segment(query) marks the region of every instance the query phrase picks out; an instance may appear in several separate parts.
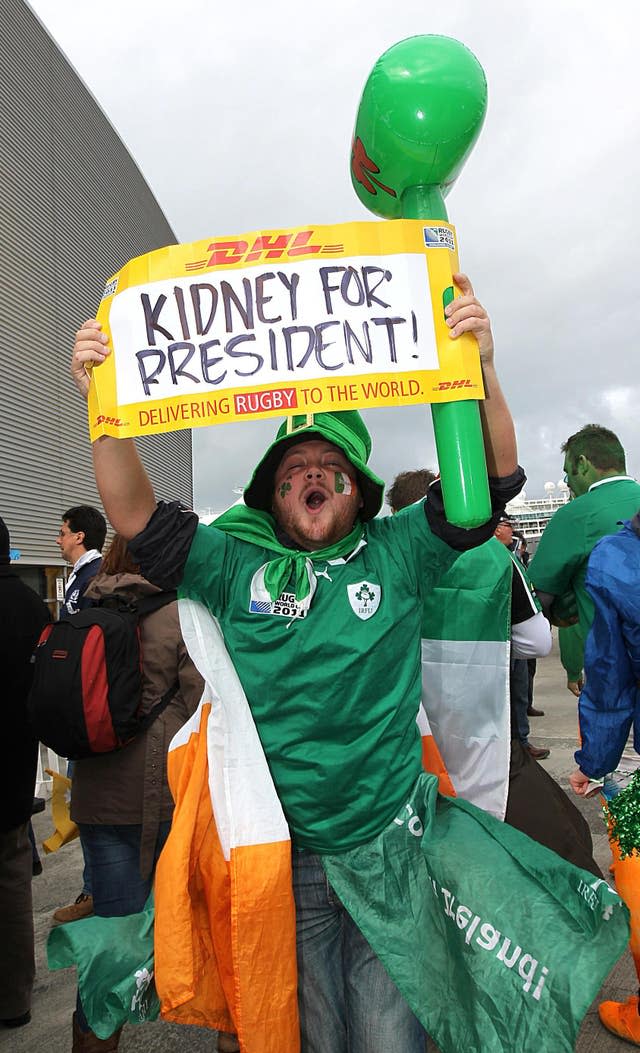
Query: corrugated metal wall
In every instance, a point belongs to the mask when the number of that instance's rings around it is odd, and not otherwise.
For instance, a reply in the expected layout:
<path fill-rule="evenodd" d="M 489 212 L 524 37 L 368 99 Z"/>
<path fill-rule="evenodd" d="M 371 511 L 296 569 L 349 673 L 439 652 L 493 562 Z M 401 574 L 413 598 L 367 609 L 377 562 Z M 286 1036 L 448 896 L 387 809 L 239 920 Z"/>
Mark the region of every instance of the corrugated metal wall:
<path fill-rule="evenodd" d="M 75 331 L 83 320 L 96 312 L 106 279 L 132 257 L 177 240 L 152 193 L 112 126 L 30 8 L 20 0 L 1 0 L 0 21 L 3 56 L 0 71 L 0 513 L 10 529 L 12 547 L 21 550 L 21 563 L 60 563 L 54 540 L 62 511 L 75 503 L 99 504 L 93 476 L 85 406 L 69 380 L 69 359 Z M 183 431 L 141 439 L 139 447 L 158 496 L 175 496 L 192 503 L 191 432 Z"/>

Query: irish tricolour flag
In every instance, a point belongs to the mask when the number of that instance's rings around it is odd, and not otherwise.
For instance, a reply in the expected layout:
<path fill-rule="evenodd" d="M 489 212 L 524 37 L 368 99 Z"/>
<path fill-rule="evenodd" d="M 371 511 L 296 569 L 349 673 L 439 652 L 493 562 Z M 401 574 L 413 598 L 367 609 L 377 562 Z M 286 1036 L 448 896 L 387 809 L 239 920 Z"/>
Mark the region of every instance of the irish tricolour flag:
<path fill-rule="evenodd" d="M 181 626 L 186 645 L 207 686 L 200 707 L 172 741 L 168 761 L 169 781 L 176 803 L 171 832 L 156 871 L 155 980 L 164 1019 L 237 1032 L 244 1053 L 296 1053 L 299 1049 L 294 907 L 291 877 L 291 848 L 288 828 L 273 784 L 244 692 L 225 648 L 217 623 L 200 603 L 180 599 Z"/>

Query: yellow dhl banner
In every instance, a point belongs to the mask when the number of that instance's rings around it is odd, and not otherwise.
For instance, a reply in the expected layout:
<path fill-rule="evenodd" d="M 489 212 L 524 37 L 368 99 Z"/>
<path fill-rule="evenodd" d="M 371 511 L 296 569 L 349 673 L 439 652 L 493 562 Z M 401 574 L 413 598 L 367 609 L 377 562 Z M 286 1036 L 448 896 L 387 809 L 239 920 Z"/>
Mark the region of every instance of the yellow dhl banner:
<path fill-rule="evenodd" d="M 452 274 L 459 270 L 455 228 L 444 221 L 398 220 L 263 231 L 163 248 L 134 259 L 108 280 L 98 315 L 114 353 L 95 371 L 89 397 L 89 426 L 92 440 L 103 434 L 121 437 L 304 412 L 476 399 L 484 397 L 476 339 L 469 333 L 451 340 L 443 311 L 453 294 Z"/>

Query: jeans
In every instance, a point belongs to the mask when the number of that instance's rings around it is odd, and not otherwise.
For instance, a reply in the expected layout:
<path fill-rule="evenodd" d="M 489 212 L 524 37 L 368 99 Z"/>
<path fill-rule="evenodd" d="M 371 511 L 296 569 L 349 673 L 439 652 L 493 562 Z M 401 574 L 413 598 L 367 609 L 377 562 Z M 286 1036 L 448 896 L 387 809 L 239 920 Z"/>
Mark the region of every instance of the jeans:
<path fill-rule="evenodd" d="M 144 879 L 140 875 L 139 862 L 142 825 L 113 825 L 79 824 L 83 845 L 92 880 L 94 914 L 105 917 L 115 917 L 136 913 L 142 910 L 152 889 L 155 866 L 170 829 L 171 821 L 160 822 L 154 857 L 154 867 L 150 875 Z M 76 1011 L 79 1028 L 85 1032 L 90 1031 L 78 994 Z"/>
<path fill-rule="evenodd" d="M 527 712 L 529 701 L 529 677 L 527 660 L 511 658 L 510 667 L 510 690 L 512 727 L 511 732 L 512 736 L 518 739 L 524 746 L 528 746 L 528 739 L 530 728 Z"/>
<path fill-rule="evenodd" d="M 301 1053 L 424 1053 L 426 1046 L 425 1032 L 329 884 L 318 856 L 293 850 L 293 878 L 297 924 L 298 995 L 301 1033 Z"/>

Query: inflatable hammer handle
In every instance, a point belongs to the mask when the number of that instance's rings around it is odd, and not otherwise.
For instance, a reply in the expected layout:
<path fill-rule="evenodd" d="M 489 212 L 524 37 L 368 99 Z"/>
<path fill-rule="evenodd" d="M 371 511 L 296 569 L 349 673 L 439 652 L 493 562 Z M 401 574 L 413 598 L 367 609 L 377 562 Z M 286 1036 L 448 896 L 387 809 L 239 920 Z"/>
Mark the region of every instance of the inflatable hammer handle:
<path fill-rule="evenodd" d="M 468 529 L 479 526 L 491 517 L 491 506 L 478 401 L 469 400 L 432 404 L 431 409 L 446 517 L 453 524 Z"/>
<path fill-rule="evenodd" d="M 475 56 L 457 40 L 437 35 L 411 37 L 393 46 L 378 59 L 366 82 L 357 114 L 352 147 L 351 176 L 354 190 L 365 207 L 386 219 L 448 220 L 443 198 L 449 193 L 482 128 L 487 102 L 486 76 Z M 491 510 L 478 402 L 460 401 L 431 406 L 446 515 L 450 522 L 469 530 L 489 519 Z M 453 274 L 458 268 L 456 253 L 449 253 Z"/>
<path fill-rule="evenodd" d="M 431 409 L 446 517 L 452 524 L 468 529 L 481 525 L 491 517 L 491 506 L 479 406 L 477 400 L 463 400 L 455 402 L 433 403 Z M 420 219 L 448 219 L 443 197 L 438 187 L 410 187 L 402 194 L 401 205 L 403 218 Z M 452 286 L 443 293 L 442 311 L 454 298 L 454 290 Z"/>

